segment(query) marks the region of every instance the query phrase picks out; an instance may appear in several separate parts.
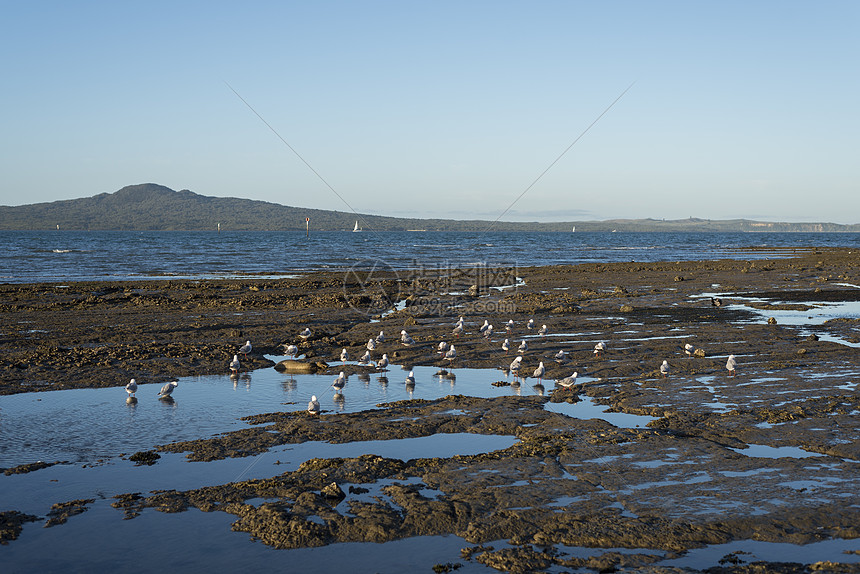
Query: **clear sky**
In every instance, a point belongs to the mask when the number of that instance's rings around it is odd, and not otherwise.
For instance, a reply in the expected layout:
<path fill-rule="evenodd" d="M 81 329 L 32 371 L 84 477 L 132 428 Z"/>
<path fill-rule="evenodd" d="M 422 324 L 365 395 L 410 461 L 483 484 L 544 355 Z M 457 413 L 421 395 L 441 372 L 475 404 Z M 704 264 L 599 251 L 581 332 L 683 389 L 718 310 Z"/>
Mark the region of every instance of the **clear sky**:
<path fill-rule="evenodd" d="M 350 211 L 341 198 L 358 212 L 400 216 L 496 219 L 633 83 L 633 87 L 504 215 L 507 220 L 577 220 L 623 218 L 733 218 L 860 223 L 860 1 L 477 1 L 161 2 L 0 2 L 0 49 L 3 64 L 0 101 L 0 205 L 16 205 L 92 196 L 131 184 L 152 182 L 205 195 L 249 198 L 296 206 Z M 326 180 L 333 192 L 231 90 L 228 84 Z"/>

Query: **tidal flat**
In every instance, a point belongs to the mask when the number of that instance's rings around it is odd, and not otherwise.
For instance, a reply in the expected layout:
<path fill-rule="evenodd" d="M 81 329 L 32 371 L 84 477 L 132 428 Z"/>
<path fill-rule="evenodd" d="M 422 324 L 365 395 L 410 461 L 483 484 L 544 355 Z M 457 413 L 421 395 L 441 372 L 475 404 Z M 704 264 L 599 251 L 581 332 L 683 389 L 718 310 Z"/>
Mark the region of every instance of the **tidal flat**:
<path fill-rule="evenodd" d="M 771 251 L 768 258 L 678 262 L 614 263 L 488 270 L 316 272 L 283 279 L 187 280 L 0 285 L 0 467 L 0 554 L 6 571 L 81 571 L 109 565 L 149 572 L 166 563 L 192 571 L 251 567 L 300 568 L 305 571 L 618 572 L 860 572 L 860 359 L 860 252 L 814 248 Z M 238 376 L 229 378 L 228 363 L 247 339 L 254 344 Z M 172 401 L 157 401 L 155 391 L 167 380 L 180 380 Z M 135 406 L 126 405 L 125 384 L 134 377 L 140 385 Z M 319 395 L 323 413 L 312 417 L 304 409 L 312 394 Z M 381 330 L 386 334 L 365 364 L 358 359 Z M 456 346 L 456 359 L 445 360 L 437 350 L 440 340 Z M 520 378 L 507 369 L 525 340 Z M 338 393 L 329 386 L 341 370 L 348 381 Z M 579 378 L 568 388 L 555 383 L 575 371 Z M 384 372 L 375 365 L 384 352 L 392 364 Z M 725 367 L 729 354 L 738 360 L 733 376 Z M 478 331 L 485 321 L 495 327 L 489 337 Z M 547 372 L 539 379 L 531 375 L 542 361 Z M 147 548 L 139 559 L 128 560 L 144 543 Z M 287 344 L 297 345 L 296 355 L 284 356 Z M 463 333 L 452 333 L 461 316 Z M 399 342 L 404 330 L 414 343 Z"/>

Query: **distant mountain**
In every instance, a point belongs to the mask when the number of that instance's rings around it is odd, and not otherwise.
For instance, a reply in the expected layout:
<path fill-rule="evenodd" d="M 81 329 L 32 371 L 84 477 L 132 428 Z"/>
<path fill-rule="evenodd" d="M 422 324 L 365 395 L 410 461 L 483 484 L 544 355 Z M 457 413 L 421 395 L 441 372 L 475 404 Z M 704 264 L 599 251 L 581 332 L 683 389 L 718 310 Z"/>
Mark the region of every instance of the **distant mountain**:
<path fill-rule="evenodd" d="M 693 218 L 673 221 L 647 219 L 542 223 L 536 222 L 493 222 L 477 220 L 412 219 L 293 207 L 268 202 L 235 198 L 222 198 L 199 195 L 188 190 L 176 191 L 164 186 L 149 183 L 124 187 L 114 193 L 102 193 L 92 197 L 18 206 L 0 206 L 0 230 L 30 230 L 59 228 L 69 230 L 216 230 L 219 224 L 222 230 L 305 230 L 305 218 L 310 218 L 312 230 L 351 230 L 357 220 L 364 230 L 383 231 L 418 230 L 427 231 L 479 231 L 487 229 L 510 231 L 546 231 L 569 232 L 575 224 L 577 231 L 799 231 L 832 232 L 860 231 L 860 225 L 843 225 L 828 223 L 775 223 L 744 220 L 710 220 Z"/>

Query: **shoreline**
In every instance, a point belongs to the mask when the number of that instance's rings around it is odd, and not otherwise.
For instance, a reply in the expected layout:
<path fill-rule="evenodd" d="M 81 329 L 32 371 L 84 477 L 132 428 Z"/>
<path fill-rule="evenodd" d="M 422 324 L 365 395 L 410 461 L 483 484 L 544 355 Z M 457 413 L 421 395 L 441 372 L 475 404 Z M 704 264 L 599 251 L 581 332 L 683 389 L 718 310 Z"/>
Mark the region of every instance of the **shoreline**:
<path fill-rule="evenodd" d="M 45 380 L 45 388 L 121 387 L 132 377 L 146 383 L 195 374 L 223 373 L 239 346 L 249 338 L 255 347 L 245 363 L 249 369 L 270 368 L 283 343 L 295 343 L 306 360 L 331 365 L 327 372 L 368 373 L 373 367 L 340 366 L 340 349 L 358 358 L 369 338 L 384 330 L 388 340 L 378 349 L 399 365 L 447 367 L 435 348 L 441 339 L 457 344 L 456 367 L 499 369 L 512 361 L 500 348 L 500 339 L 529 342 L 522 368 L 530 373 L 541 359 L 546 366 L 547 396 L 485 398 L 455 395 L 433 400 L 398 401 L 371 411 L 310 417 L 300 409 L 245 417 L 250 427 L 213 437 L 161 445 L 137 458 L 183 455 L 195 464 L 260 455 L 274 447 L 320 440 L 333 442 L 380 441 L 453 432 L 516 436 L 515 446 L 479 455 L 403 460 L 366 454 L 334 459 L 316 458 L 271 477 L 190 489 L 144 493 L 116 492 L 112 506 L 132 518 L 143 512 L 221 511 L 236 516 L 232 527 L 276 548 L 301 548 L 344 542 L 383 542 L 410 537 L 455 534 L 470 542 L 460 559 L 515 573 L 550 568 L 660 568 L 660 560 L 701 546 L 749 539 L 802 544 L 824 539 L 858 539 L 860 435 L 855 423 L 860 401 L 854 378 L 860 371 L 857 349 L 825 338 L 860 344 L 860 318 L 838 318 L 809 325 L 767 320 L 780 313 L 815 314 L 820 304 L 860 305 L 860 257 L 849 249 L 811 250 L 787 259 L 590 264 L 519 268 L 520 283 L 501 270 L 484 276 L 423 274 L 398 283 L 393 275 L 354 276 L 318 272 L 298 279 L 272 280 L 77 283 L 63 289 L 47 285 L 1 285 L 3 324 L 18 326 L 0 339 L 3 394 L 42 390 L 21 381 Z M 598 419 L 576 419 L 545 409 L 547 402 L 577 402 L 585 396 L 615 412 L 655 417 L 645 428 L 619 428 Z M 593 559 L 564 558 L 554 547 L 659 548 L 665 555 L 605 553 Z M 332 482 L 363 488 L 384 482 L 385 501 L 355 500 L 327 490 Z M 749 454 L 755 446 L 796 448 L 823 458 L 818 466 L 790 456 L 769 458 Z M 576 369 L 590 381 L 567 389 L 551 385 Z M 550 328 L 544 338 L 523 327 L 528 317 Z M 476 331 L 485 318 L 497 327 L 489 342 Z M 728 354 L 738 355 L 739 374 L 731 378 L 725 367 Z M 794 566 L 767 563 L 767 572 L 798 572 Z M 20 531 L 22 516 L 6 514 L 3 523 Z M 465 334 L 453 337 L 453 322 L 465 316 Z M 686 357 L 682 346 L 689 340 L 703 355 Z M 569 362 L 560 365 L 552 359 L 558 349 L 566 350 Z M 397 340 L 402 328 L 416 341 L 407 347 Z M 69 512 L 83 512 L 92 502 L 69 503 Z M 510 540 L 509 549 L 483 546 L 493 540 Z M 673 370 L 664 378 L 658 367 L 667 358 Z M 608 343 L 604 356 L 592 352 L 597 341 Z M 296 335 L 306 325 L 314 331 L 306 341 Z M 508 317 L 516 322 L 510 337 L 503 332 Z M 842 564 L 839 571 L 860 572 L 857 564 Z M 36 465 L 33 478 L 53 471 Z"/>

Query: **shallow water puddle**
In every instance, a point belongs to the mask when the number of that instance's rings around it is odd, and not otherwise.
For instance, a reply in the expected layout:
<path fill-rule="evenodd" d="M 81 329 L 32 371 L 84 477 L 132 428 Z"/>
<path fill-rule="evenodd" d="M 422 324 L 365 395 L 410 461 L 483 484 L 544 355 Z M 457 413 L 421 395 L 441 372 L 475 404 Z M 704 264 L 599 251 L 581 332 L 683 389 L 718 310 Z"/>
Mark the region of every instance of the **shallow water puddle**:
<path fill-rule="evenodd" d="M 84 498 L 103 498 L 129 492 L 148 492 L 160 489 L 184 490 L 257 478 L 266 478 L 295 470 L 303 463 L 313 458 L 355 457 L 366 454 L 405 460 L 421 457 L 448 458 L 457 455 L 474 455 L 507 448 L 518 442 L 514 436 L 453 433 L 415 438 L 330 444 L 325 442 L 309 442 L 275 447 L 257 456 L 190 463 L 183 454 L 162 453 L 155 465 L 135 467 L 130 461 L 116 460 L 96 466 L 58 465 L 27 474 L 0 476 L 0 510 L 12 508 L 25 512 L 43 515 L 54 502 Z"/>
<path fill-rule="evenodd" d="M 783 447 L 773 447 L 765 445 L 750 444 L 746 449 L 733 448 L 728 447 L 730 450 L 749 457 L 764 458 L 781 458 L 785 457 L 792 458 L 804 458 L 828 456 L 823 454 L 806 451 L 798 447 L 785 446 Z"/>
<path fill-rule="evenodd" d="M 545 410 L 580 419 L 601 419 L 619 428 L 628 428 L 645 427 L 650 421 L 657 420 L 655 417 L 607 411 L 608 406 L 596 404 L 590 397 L 582 396 L 582 401 L 575 403 L 557 403 L 547 402 L 544 406 Z"/>
<path fill-rule="evenodd" d="M 122 520 L 123 513 L 108 506 L 108 502 L 97 502 L 87 511 L 59 527 L 48 528 L 26 527 L 18 540 L 2 548 L 4 564 L 16 571 L 63 572 L 92 571 L 115 571 L 120 564 L 125 573 L 150 573 L 158 566 L 177 572 L 271 571 L 281 569 L 309 574 L 335 572 L 380 573 L 431 572 L 433 565 L 458 562 L 464 565 L 457 573 L 498 572 L 473 561 L 469 562 L 460 559 L 460 549 L 472 545 L 458 536 L 415 537 L 384 543 L 340 543 L 318 548 L 278 550 L 260 543 L 251 543 L 248 533 L 231 531 L 230 525 L 237 517 L 221 512 L 204 513 L 195 509 L 173 515 L 149 510 L 132 520 Z M 93 547 L 94 532 L 98 532 L 97 552 Z M 502 542 L 492 544 L 497 548 L 508 546 Z"/>

